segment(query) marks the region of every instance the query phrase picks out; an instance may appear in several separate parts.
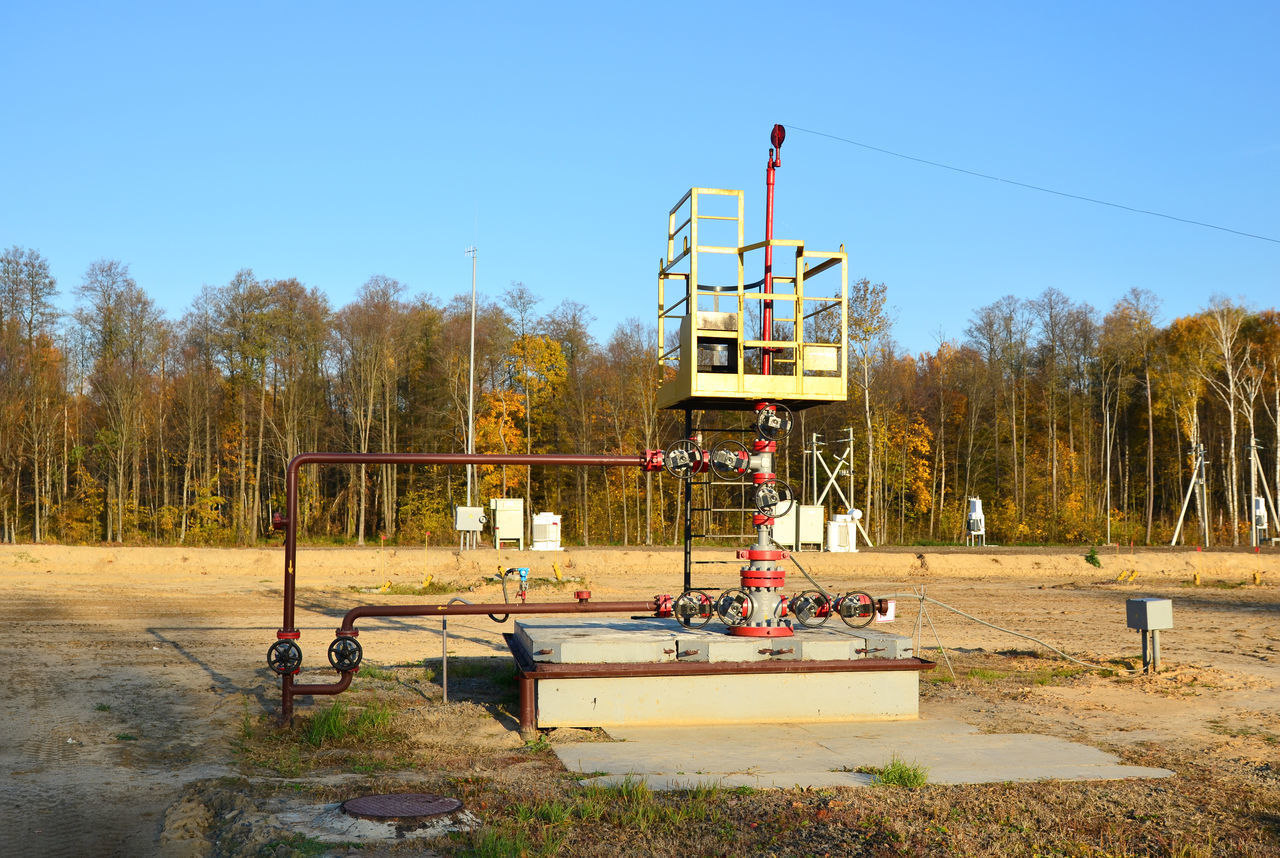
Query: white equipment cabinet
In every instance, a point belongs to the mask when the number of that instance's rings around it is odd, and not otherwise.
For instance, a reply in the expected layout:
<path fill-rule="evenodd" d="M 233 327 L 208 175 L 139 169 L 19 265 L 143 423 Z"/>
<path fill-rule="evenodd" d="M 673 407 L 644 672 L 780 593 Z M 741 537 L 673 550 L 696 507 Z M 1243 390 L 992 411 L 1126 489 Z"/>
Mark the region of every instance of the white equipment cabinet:
<path fill-rule="evenodd" d="M 504 542 L 516 542 L 520 550 L 524 550 L 523 498 L 491 498 L 489 503 L 495 549 L 501 549 Z"/>
<path fill-rule="evenodd" d="M 807 505 L 791 504 L 790 509 L 784 514 L 776 517 L 773 532 L 774 540 L 779 544 L 795 550 L 803 550 L 804 545 L 814 545 L 820 550 L 823 542 L 825 508 L 821 505 Z"/>
<path fill-rule="evenodd" d="M 561 515 L 549 512 L 543 512 L 534 515 L 532 523 L 532 542 L 531 549 L 537 551 L 561 551 Z"/>
<path fill-rule="evenodd" d="M 852 514 L 836 514 L 831 521 L 827 523 L 826 542 L 826 551 L 857 553 L 857 520 L 861 518 L 861 510 L 854 510 Z"/>

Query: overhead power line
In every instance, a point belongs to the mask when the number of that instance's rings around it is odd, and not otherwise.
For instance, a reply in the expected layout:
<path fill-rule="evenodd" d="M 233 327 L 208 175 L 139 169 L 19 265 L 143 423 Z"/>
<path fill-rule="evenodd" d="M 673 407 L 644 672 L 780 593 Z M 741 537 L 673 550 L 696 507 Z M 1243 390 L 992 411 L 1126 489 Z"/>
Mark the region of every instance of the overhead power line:
<path fill-rule="evenodd" d="M 1031 184 L 942 163 L 889 150 L 837 135 L 787 124 L 787 128 L 830 139 L 879 153 L 951 171 L 1044 193 L 1127 211 L 1220 231 L 1244 237 L 1280 244 L 1280 239 L 1168 214 Z"/>

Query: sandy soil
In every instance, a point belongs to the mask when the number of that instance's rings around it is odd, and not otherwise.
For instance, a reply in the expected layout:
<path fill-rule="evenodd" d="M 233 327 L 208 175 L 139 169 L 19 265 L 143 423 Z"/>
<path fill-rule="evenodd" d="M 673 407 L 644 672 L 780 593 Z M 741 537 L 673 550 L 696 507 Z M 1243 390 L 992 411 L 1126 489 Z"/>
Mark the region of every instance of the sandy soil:
<path fill-rule="evenodd" d="M 0 772 L 0 854 L 61 855 L 200 854 L 198 843 L 181 839 L 183 828 L 199 831 L 200 821 L 184 821 L 177 803 L 187 784 L 235 772 L 231 744 L 243 719 L 279 706 L 278 682 L 265 667 L 265 654 L 281 621 L 282 550 L 0 546 L 0 591 L 11 618 L 0 652 L 8 675 L 0 702 Z M 924 549 L 869 550 L 853 555 L 802 553 L 799 561 L 828 588 L 885 594 L 919 592 L 1092 661 L 1137 656 L 1138 634 L 1126 629 L 1124 600 L 1140 594 L 1173 598 L 1176 628 L 1164 635 L 1165 673 L 1127 683 L 1098 679 L 1068 686 L 1044 685 L 981 701 L 931 684 L 921 712 L 968 721 L 988 730 L 1041 730 L 1110 749 L 1203 746 L 1221 757 L 1275 779 L 1280 760 L 1280 552 L 1105 549 L 1098 569 L 1085 562 L 1083 549 Z M 300 550 L 297 572 L 305 681 L 331 680 L 324 653 L 339 615 L 356 604 L 443 601 L 449 597 L 400 597 L 378 591 L 385 582 L 414 586 L 430 575 L 472 601 L 501 601 L 501 589 L 487 578 L 501 568 L 528 564 L 535 579 L 554 579 L 553 562 L 570 582 L 562 588 L 539 586 L 530 601 L 556 601 L 583 587 L 597 599 L 640 598 L 681 590 L 679 550 L 577 549 L 554 553 L 369 548 Z M 362 622 L 366 662 L 387 666 L 440 655 L 440 621 L 411 619 Z M 1044 649 L 931 606 L 922 642 L 962 650 Z M 500 627 L 487 619 L 452 619 L 449 626 L 452 655 L 504 654 Z M 729 550 L 706 550 L 696 558 L 725 562 L 695 566 L 696 586 L 735 586 L 737 562 Z M 896 631 L 911 634 L 918 610 L 909 598 L 899 598 Z M 796 573 L 788 590 L 809 589 Z"/>

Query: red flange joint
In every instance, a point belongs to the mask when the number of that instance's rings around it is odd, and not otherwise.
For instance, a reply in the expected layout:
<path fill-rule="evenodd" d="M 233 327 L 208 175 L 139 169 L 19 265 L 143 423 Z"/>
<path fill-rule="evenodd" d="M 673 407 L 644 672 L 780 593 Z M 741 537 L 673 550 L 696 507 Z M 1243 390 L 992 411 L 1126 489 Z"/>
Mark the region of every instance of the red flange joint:
<path fill-rule="evenodd" d="M 277 633 L 278 640 L 295 640 L 300 638 L 300 631 L 295 629 L 280 629 Z"/>
<path fill-rule="evenodd" d="M 752 570 L 751 572 L 743 571 L 741 575 L 741 587 L 756 587 L 773 588 L 785 586 L 785 572 L 781 571 L 773 572 L 769 570 Z"/>

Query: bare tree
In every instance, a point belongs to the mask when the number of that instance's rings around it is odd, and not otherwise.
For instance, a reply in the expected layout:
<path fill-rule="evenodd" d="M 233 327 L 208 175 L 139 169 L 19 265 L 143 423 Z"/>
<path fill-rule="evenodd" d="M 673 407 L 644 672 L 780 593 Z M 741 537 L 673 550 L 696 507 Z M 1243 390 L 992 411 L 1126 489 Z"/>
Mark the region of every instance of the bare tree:
<path fill-rule="evenodd" d="M 1133 339 L 1136 358 L 1140 361 L 1146 401 L 1148 436 L 1146 463 L 1147 467 L 1146 508 L 1146 544 L 1151 544 L 1154 515 L 1155 487 L 1155 458 L 1154 415 L 1151 373 L 1152 365 L 1152 353 L 1158 331 L 1155 320 L 1160 304 L 1159 299 L 1153 292 L 1135 287 L 1120 301 L 1127 309 L 1127 315 L 1133 327 Z"/>
<path fill-rule="evenodd" d="M 868 279 L 864 278 L 851 285 L 849 297 L 848 328 L 851 355 L 857 366 L 858 372 L 854 379 L 862 392 L 863 412 L 867 449 L 866 479 L 864 499 L 869 526 L 872 513 L 872 482 L 874 470 L 875 439 L 872 419 L 871 396 L 871 369 L 877 347 L 890 326 L 891 321 L 885 306 L 888 291 L 883 283 L 872 284 Z"/>
<path fill-rule="evenodd" d="M 405 287 L 394 279 L 377 274 L 366 282 L 353 302 L 340 310 L 336 317 L 334 346 L 343 393 L 343 405 L 359 451 L 369 453 L 375 420 L 379 414 L 379 397 L 386 392 L 385 375 L 395 365 L 392 346 L 394 318 L 400 313 L 400 296 Z M 363 545 L 366 529 L 368 496 L 366 466 L 362 464 L 358 467 L 359 481 L 352 486 L 358 505 L 358 521 L 354 525 L 359 545 Z"/>
<path fill-rule="evenodd" d="M 9 342 L 18 348 L 9 357 L 17 364 L 9 368 L 13 380 L 21 389 L 16 393 L 25 405 L 20 420 L 22 444 L 17 451 L 15 479 L 20 481 L 22 457 L 28 461 L 31 469 L 32 502 L 32 540 L 42 541 L 42 522 L 50 500 L 54 439 L 64 392 L 61 388 L 61 356 L 53 344 L 53 326 L 59 315 L 52 301 L 58 290 L 46 259 L 35 251 L 14 246 L 0 255 L 0 307 L 0 329 L 11 326 L 18 336 Z"/>
<path fill-rule="evenodd" d="M 1245 365 L 1249 362 L 1251 347 L 1241 336 L 1241 328 L 1248 314 L 1246 309 L 1232 303 L 1222 296 L 1214 296 L 1202 320 L 1216 351 L 1214 371 L 1204 372 L 1204 379 L 1222 400 L 1228 416 L 1229 432 L 1227 491 L 1228 510 L 1230 515 L 1233 545 L 1239 545 L 1239 499 L 1240 476 L 1238 456 L 1237 404 L 1241 395 L 1240 382 Z"/>
<path fill-rule="evenodd" d="M 130 276 L 127 265 L 114 260 L 100 260 L 90 265 L 77 292 L 81 302 L 75 317 L 87 333 L 94 366 L 89 382 L 100 415 L 99 442 L 108 452 L 114 466 L 108 488 L 114 488 L 115 515 L 107 514 L 105 534 L 107 540 L 124 541 L 129 501 L 137 499 L 145 398 L 150 390 L 152 375 L 159 353 L 158 332 L 163 321 L 154 304 Z M 132 464 L 132 492 L 125 481 Z"/>

